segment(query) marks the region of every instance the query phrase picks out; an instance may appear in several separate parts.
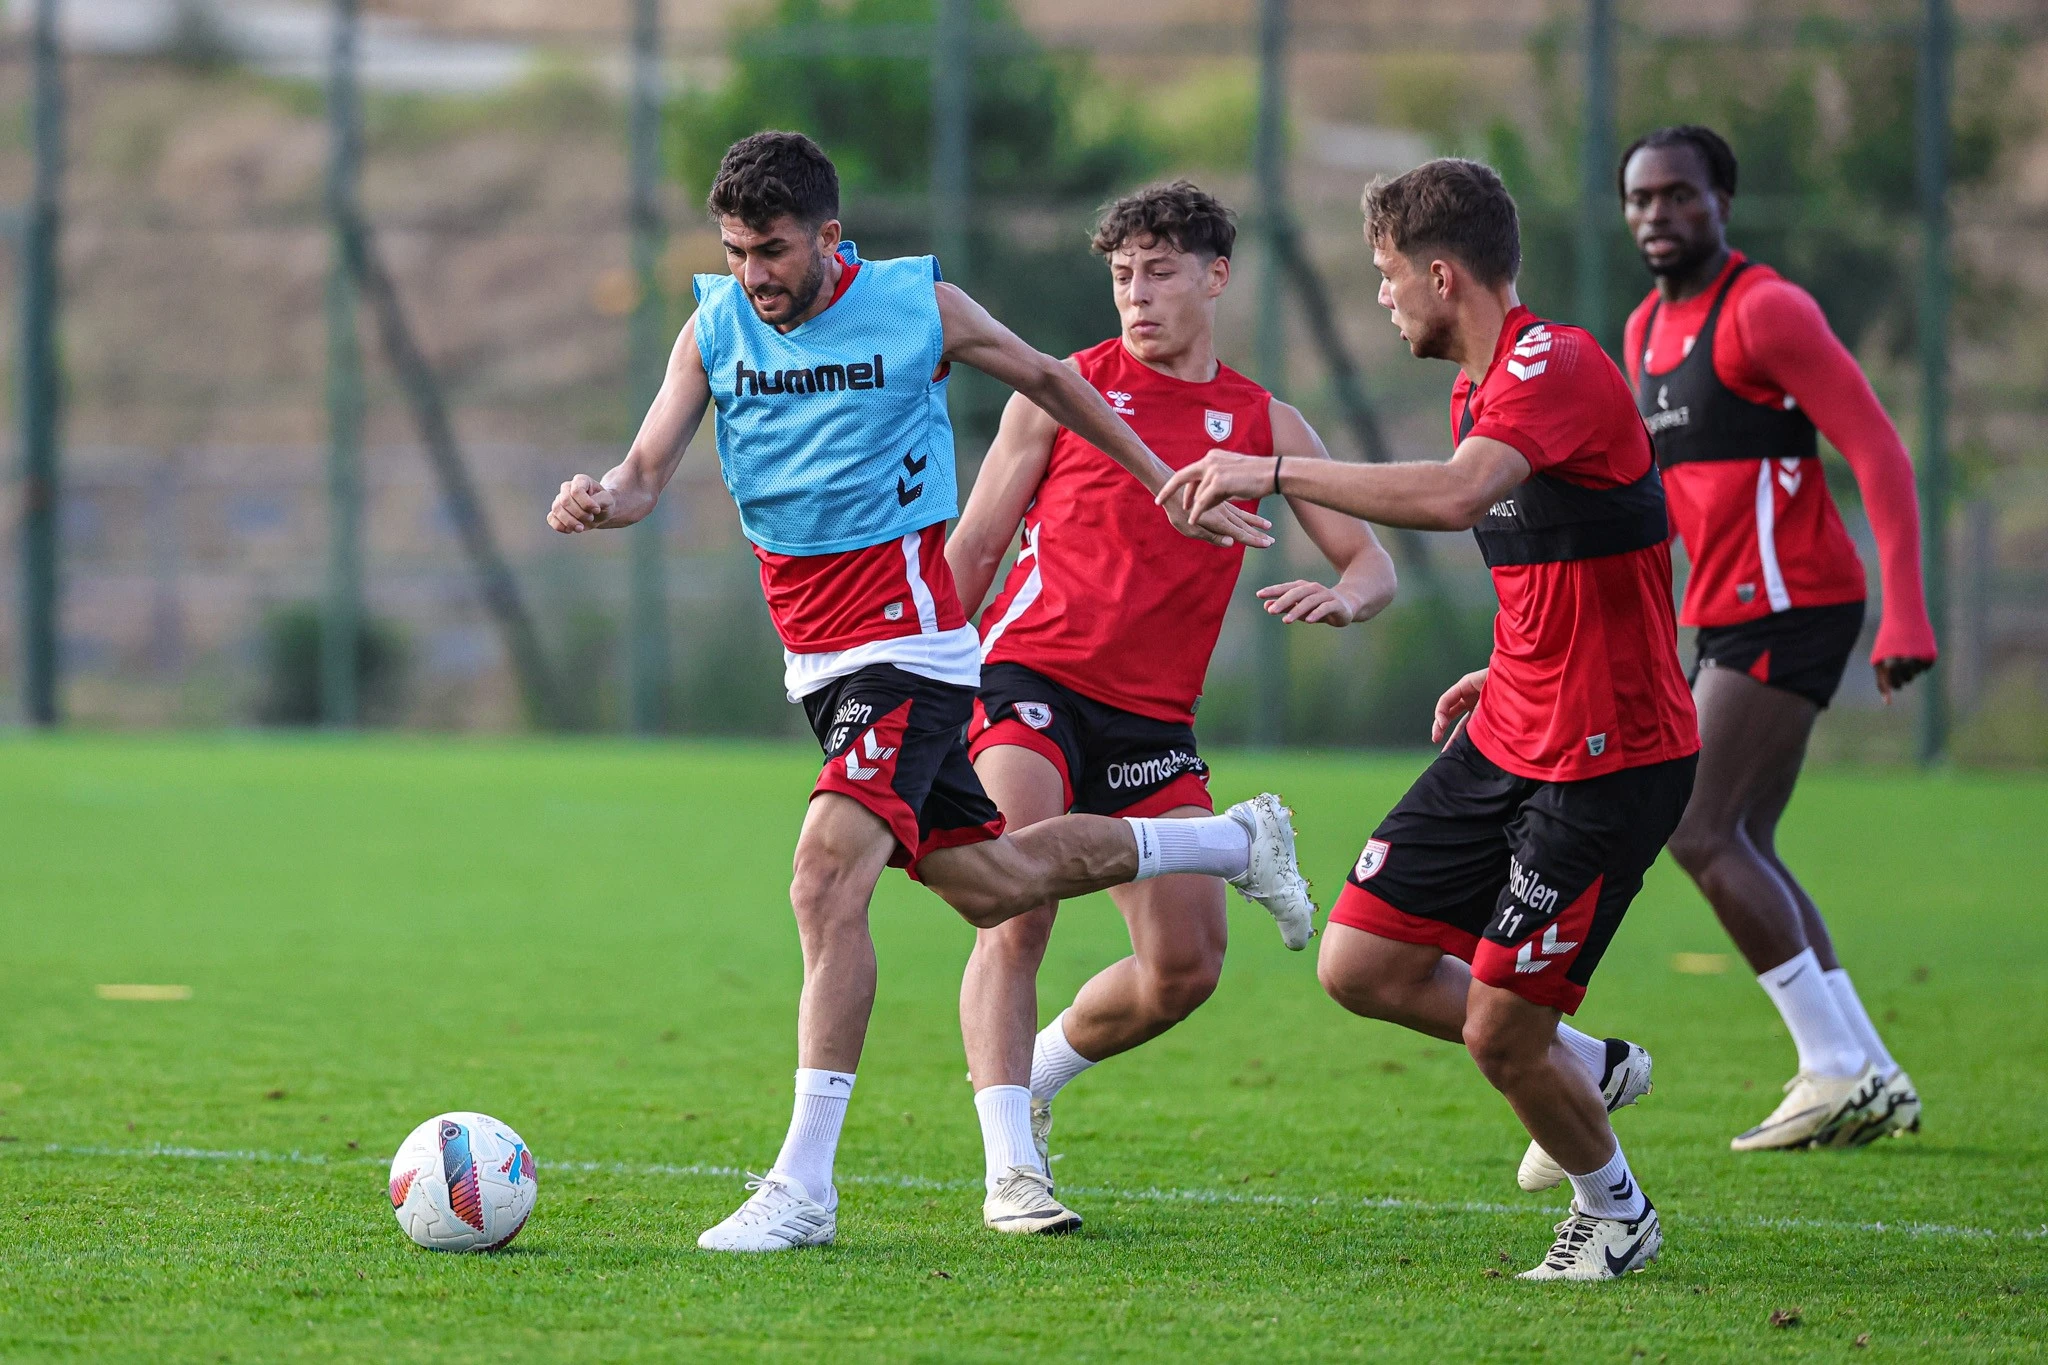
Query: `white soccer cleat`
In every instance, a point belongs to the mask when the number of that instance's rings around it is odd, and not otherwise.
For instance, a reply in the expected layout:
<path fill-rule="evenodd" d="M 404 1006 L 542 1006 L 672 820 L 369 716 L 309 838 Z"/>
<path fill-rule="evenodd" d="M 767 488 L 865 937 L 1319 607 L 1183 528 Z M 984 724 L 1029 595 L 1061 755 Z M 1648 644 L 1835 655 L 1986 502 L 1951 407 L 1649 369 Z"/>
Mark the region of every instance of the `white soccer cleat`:
<path fill-rule="evenodd" d="M 698 1247 L 708 1251 L 759 1253 L 785 1251 L 801 1247 L 831 1245 L 836 1232 L 836 1190 L 830 1207 L 815 1201 L 786 1177 L 771 1172 L 767 1177 L 751 1176 L 745 1187 L 753 1193 L 737 1211 L 699 1236 Z"/>
<path fill-rule="evenodd" d="M 1900 1068 L 1895 1068 L 1890 1077 L 1885 1080 L 1879 1096 L 1859 1122 L 1843 1125 L 1828 1145 L 1838 1147 L 1862 1146 L 1887 1136 L 1895 1137 L 1918 1132 L 1920 1125 L 1921 1103 L 1910 1077 Z"/>
<path fill-rule="evenodd" d="M 1305 948 L 1315 932 L 1314 919 L 1316 909 L 1308 883 L 1299 870 L 1290 812 L 1275 794 L 1265 793 L 1230 808 L 1226 813 L 1243 827 L 1249 836 L 1250 858 L 1246 871 L 1229 882 L 1244 898 L 1264 908 L 1276 920 L 1285 947 L 1296 952 Z"/>
<path fill-rule="evenodd" d="M 1854 1133 L 1873 1117 L 1873 1108 L 1881 1110 L 1885 1084 L 1873 1066 L 1868 1065 L 1855 1077 L 1824 1077 L 1803 1071 L 1785 1084 L 1786 1097 L 1763 1122 L 1730 1140 L 1732 1151 L 1782 1150 L 1834 1145 L 1845 1132 Z"/>
<path fill-rule="evenodd" d="M 1035 1096 L 1030 1101 L 1030 1116 L 1031 1138 L 1042 1167 L 1049 1173 L 1051 1169 L 1051 1159 L 1049 1149 L 1049 1136 L 1053 1125 L 1051 1100 L 1041 1100 Z"/>
<path fill-rule="evenodd" d="M 1634 1104 L 1653 1089 L 1651 1056 L 1643 1047 L 1621 1039 L 1605 1039 L 1606 1061 L 1599 1088 L 1609 1114 Z M 1533 1193 L 1552 1189 L 1566 1178 L 1566 1172 L 1532 1139 L 1516 1174 L 1520 1189 Z"/>
<path fill-rule="evenodd" d="M 1643 1269 L 1658 1257 L 1663 1243 L 1659 1219 L 1654 1207 L 1646 1198 L 1644 1212 L 1633 1220 L 1597 1217 L 1581 1212 L 1575 1201 L 1565 1220 L 1554 1226 L 1558 1237 L 1543 1262 L 1516 1277 L 1525 1280 L 1548 1281 L 1556 1280 L 1589 1281 L 1612 1279 Z"/>
<path fill-rule="evenodd" d="M 1028 1166 L 1012 1165 L 984 1201 L 984 1227 L 1007 1234 L 1062 1234 L 1078 1229 L 1082 1224 L 1082 1218 L 1058 1202 L 1052 1195 L 1052 1180 L 1043 1172 Z"/>

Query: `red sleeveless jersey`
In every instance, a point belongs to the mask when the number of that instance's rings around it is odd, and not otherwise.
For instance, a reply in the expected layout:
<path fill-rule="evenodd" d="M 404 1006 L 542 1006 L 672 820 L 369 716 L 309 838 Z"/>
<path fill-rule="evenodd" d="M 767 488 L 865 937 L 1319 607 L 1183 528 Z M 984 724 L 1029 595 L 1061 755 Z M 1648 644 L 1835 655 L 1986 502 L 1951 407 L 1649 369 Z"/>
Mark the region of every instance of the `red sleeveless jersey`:
<path fill-rule="evenodd" d="M 1024 545 L 997 598 L 982 615 L 983 661 L 1020 663 L 1098 702 L 1161 721 L 1190 722 L 1238 575 L 1243 547 L 1218 547 L 1179 534 L 1140 483 L 1102 451 L 1062 427 L 1055 438 L 1048 467 L 1024 522 Z M 1080 372 L 1159 457 L 1176 470 L 1219 448 L 1256 456 L 1271 456 L 1270 392 L 1224 365 L 1208 383 L 1187 382 L 1155 371 L 1128 354 L 1119 336 L 1074 356 Z"/>

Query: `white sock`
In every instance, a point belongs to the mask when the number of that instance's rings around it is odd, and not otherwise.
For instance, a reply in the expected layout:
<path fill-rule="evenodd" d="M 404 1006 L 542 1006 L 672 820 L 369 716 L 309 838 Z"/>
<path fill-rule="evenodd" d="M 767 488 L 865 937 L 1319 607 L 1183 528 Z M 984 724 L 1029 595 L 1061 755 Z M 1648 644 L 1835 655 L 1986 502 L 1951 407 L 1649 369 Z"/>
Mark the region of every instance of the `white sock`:
<path fill-rule="evenodd" d="M 1900 1069 L 1883 1042 L 1844 968 L 1839 967 L 1824 974 L 1840 1011 L 1863 1048 L 1869 1061 L 1876 1067 L 1881 1078 L 1888 1079 Z"/>
<path fill-rule="evenodd" d="M 1579 1210 L 1596 1217 L 1627 1219 L 1639 1217 L 1644 1211 L 1646 1200 L 1633 1178 L 1624 1154 L 1617 1142 L 1614 1153 L 1605 1165 L 1593 1172 L 1569 1175 Z"/>
<path fill-rule="evenodd" d="M 1070 1080 L 1096 1063 L 1077 1052 L 1067 1040 L 1063 1025 L 1066 1012 L 1060 1014 L 1036 1035 L 1031 1071 L 1030 1096 L 1049 1103 Z"/>
<path fill-rule="evenodd" d="M 1607 1050 L 1605 1041 L 1586 1034 L 1561 1021 L 1556 1030 L 1556 1038 L 1567 1047 L 1586 1070 L 1596 1089 L 1600 1086 L 1605 1075 Z"/>
<path fill-rule="evenodd" d="M 1135 881 L 1175 873 L 1190 873 L 1229 878 L 1242 875 L 1248 868 L 1250 856 L 1250 836 L 1241 824 L 1226 814 L 1195 818 L 1126 818 L 1137 840 L 1139 866 Z"/>
<path fill-rule="evenodd" d="M 771 1173 L 790 1177 L 816 1201 L 824 1204 L 831 1194 L 834 1157 L 856 1075 L 820 1069 L 799 1068 L 795 1074 L 795 1102 L 792 1121 Z"/>
<path fill-rule="evenodd" d="M 1013 1165 L 1043 1171 L 1031 1135 L 1030 1120 L 1031 1092 L 1026 1086 L 994 1085 L 975 1092 L 974 1101 L 980 1119 L 985 1151 L 985 1186 L 991 1193 Z"/>
<path fill-rule="evenodd" d="M 1757 980 L 1777 1008 L 1795 1042 L 1801 1070 L 1828 1077 L 1853 1077 L 1861 1072 L 1866 1062 L 1864 1048 L 1851 1028 L 1825 978 L 1813 950 L 1809 947 L 1793 958 L 1758 976 Z"/>

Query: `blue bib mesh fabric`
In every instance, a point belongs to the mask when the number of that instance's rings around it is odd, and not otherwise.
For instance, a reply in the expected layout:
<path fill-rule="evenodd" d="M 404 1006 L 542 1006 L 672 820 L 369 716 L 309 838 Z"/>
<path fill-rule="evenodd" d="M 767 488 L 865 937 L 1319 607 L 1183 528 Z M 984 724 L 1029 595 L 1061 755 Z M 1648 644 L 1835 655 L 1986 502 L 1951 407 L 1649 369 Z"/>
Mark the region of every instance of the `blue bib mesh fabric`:
<path fill-rule="evenodd" d="M 696 275 L 696 338 L 717 408 L 716 437 L 723 478 L 738 507 L 743 531 L 753 543 L 776 554 L 796 555 L 837 553 L 881 544 L 958 515 L 954 449 L 943 380 L 932 382 L 943 353 L 943 335 L 933 287 L 940 274 L 934 257 L 861 261 L 859 272 L 839 300 L 786 335 L 761 322 L 730 275 Z M 850 241 L 839 248 L 847 260 L 858 260 Z"/>

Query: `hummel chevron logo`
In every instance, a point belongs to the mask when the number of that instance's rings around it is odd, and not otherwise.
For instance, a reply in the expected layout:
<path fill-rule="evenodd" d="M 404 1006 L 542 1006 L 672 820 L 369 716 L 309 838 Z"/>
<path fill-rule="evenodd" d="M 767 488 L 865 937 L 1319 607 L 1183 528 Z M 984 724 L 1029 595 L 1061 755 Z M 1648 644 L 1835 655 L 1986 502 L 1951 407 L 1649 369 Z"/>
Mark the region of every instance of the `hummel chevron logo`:
<path fill-rule="evenodd" d="M 896 748 L 879 745 L 872 729 L 864 734 L 860 743 L 849 749 L 846 756 L 846 767 L 849 778 L 856 781 L 867 781 L 880 772 L 880 765 L 895 754 Z M 859 761 L 864 750 L 866 756 L 875 766 L 863 767 Z"/>
<path fill-rule="evenodd" d="M 1545 929 L 1539 944 L 1544 959 L 1536 961 L 1533 955 L 1539 945 L 1534 938 L 1523 944 L 1517 955 L 1515 969 L 1518 974 L 1531 974 L 1541 972 L 1550 965 L 1555 958 L 1580 946 L 1577 941 L 1559 941 L 1557 937 L 1557 925 L 1553 923 Z"/>
<path fill-rule="evenodd" d="M 1526 333 L 1515 345 L 1505 367 L 1518 380 L 1524 381 L 1542 374 L 1547 368 L 1547 359 L 1539 360 L 1534 358 L 1545 355 L 1552 347 L 1554 339 L 1547 327 L 1539 326 Z"/>
<path fill-rule="evenodd" d="M 924 484 L 910 484 L 904 477 L 898 477 L 896 486 L 899 505 L 905 507 L 922 495 Z M 915 478 L 924 472 L 929 462 L 929 455 L 916 456 L 914 452 L 906 452 L 900 462 L 910 478 Z"/>

